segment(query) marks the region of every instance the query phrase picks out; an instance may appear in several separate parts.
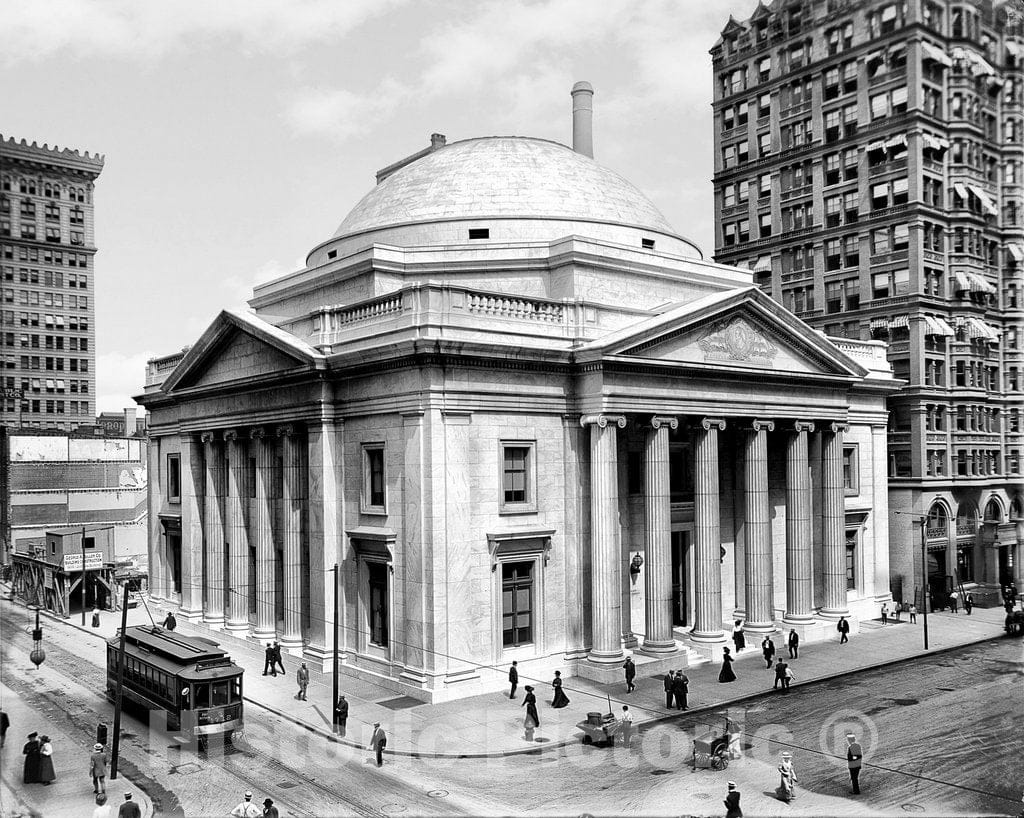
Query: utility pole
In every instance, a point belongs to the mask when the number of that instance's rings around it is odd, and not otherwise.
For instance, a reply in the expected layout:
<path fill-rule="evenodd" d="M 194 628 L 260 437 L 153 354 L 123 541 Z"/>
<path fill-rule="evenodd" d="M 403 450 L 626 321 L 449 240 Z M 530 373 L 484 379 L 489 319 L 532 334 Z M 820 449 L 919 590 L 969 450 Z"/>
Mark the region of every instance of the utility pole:
<path fill-rule="evenodd" d="M 122 618 L 118 656 L 117 679 L 115 698 L 115 708 L 113 728 L 113 744 L 111 757 L 110 776 L 111 780 L 117 780 L 120 734 L 120 727 L 122 704 L 122 691 L 124 670 L 129 586 L 127 581 L 124 586 L 124 591 L 122 605 Z"/>
<path fill-rule="evenodd" d="M 929 650 L 928 619 L 929 595 L 927 552 L 926 531 L 927 517 L 919 517 L 921 532 L 921 558 L 922 562 L 923 598 L 922 610 L 923 614 L 923 627 L 924 649 Z"/>
<path fill-rule="evenodd" d="M 82 628 L 86 626 L 86 582 L 87 576 L 85 566 L 85 544 L 86 528 L 84 524 L 82 527 L 81 542 L 82 566 L 81 589 L 81 600 L 82 604 L 81 621 Z"/>
<path fill-rule="evenodd" d="M 339 644 L 338 639 L 339 599 L 339 567 L 336 562 L 333 567 L 333 599 L 334 603 L 333 622 L 333 676 L 331 708 L 332 712 L 332 735 L 336 735 L 338 731 L 338 725 L 337 706 L 339 694 L 339 669 L 338 658 Z"/>

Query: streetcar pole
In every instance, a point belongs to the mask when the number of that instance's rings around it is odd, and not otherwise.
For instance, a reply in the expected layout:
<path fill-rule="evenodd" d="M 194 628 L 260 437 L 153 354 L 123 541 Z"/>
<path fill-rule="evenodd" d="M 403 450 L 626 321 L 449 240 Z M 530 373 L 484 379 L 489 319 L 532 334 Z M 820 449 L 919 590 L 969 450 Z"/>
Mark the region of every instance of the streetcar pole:
<path fill-rule="evenodd" d="M 338 638 L 339 612 L 339 592 L 338 588 L 339 576 L 339 567 L 336 562 L 333 567 L 333 605 L 334 609 L 333 616 L 333 663 L 332 667 L 333 673 L 331 711 L 332 709 L 332 735 L 338 735 L 338 725 L 337 706 L 339 694 L 339 669 L 338 660 L 339 642 Z"/>
<path fill-rule="evenodd" d="M 129 585 L 125 582 L 122 606 L 122 617 L 118 657 L 114 720 L 113 725 L 113 743 L 111 757 L 110 777 L 112 781 L 117 779 L 120 736 L 120 725 L 122 705 L 122 691 L 124 671 Z"/>
<path fill-rule="evenodd" d="M 84 524 L 82 527 L 81 542 L 82 566 L 81 589 L 81 601 L 82 605 L 81 622 L 83 628 L 86 624 L 86 581 L 85 558 L 85 544 L 86 528 Z"/>

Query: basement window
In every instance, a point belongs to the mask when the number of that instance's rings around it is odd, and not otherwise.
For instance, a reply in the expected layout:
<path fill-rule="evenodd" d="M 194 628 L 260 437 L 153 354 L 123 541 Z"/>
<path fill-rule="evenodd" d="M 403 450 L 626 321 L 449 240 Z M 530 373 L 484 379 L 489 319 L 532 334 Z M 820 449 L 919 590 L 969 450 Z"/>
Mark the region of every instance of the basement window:
<path fill-rule="evenodd" d="M 489 237 L 489 228 L 471 228 L 469 231 L 469 240 L 488 239 Z"/>
<path fill-rule="evenodd" d="M 643 249 L 655 249 L 655 240 L 648 238 L 642 238 L 641 243 Z"/>

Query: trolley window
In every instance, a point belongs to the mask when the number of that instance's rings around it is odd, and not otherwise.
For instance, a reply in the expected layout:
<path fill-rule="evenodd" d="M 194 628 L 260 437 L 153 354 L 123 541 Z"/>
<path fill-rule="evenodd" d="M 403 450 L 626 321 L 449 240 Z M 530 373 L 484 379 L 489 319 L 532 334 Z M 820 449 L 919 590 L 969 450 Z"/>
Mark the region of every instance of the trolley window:
<path fill-rule="evenodd" d="M 232 703 L 237 703 L 242 701 L 242 691 L 241 676 L 231 679 L 231 699 Z"/>
<path fill-rule="evenodd" d="M 193 684 L 193 708 L 197 709 L 202 708 L 210 707 L 210 686 L 206 683 Z"/>
<path fill-rule="evenodd" d="M 217 682 L 212 683 L 212 695 L 211 699 L 213 707 L 224 706 L 230 703 L 229 690 L 229 681 Z"/>

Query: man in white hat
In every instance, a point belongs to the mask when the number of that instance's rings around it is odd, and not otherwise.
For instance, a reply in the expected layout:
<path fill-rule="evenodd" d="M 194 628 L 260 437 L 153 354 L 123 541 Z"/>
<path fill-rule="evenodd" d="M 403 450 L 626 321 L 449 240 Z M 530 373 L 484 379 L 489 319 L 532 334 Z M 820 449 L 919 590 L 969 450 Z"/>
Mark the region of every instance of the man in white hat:
<path fill-rule="evenodd" d="M 93 749 L 93 751 L 90 757 L 90 773 L 93 779 L 94 787 L 94 793 L 105 793 L 105 779 L 107 772 L 107 757 L 102 743 L 95 743 Z"/>
<path fill-rule="evenodd" d="M 241 802 L 232 810 L 231 815 L 237 818 L 259 818 L 263 813 L 256 804 L 252 803 L 252 791 L 246 791 L 244 794 L 244 800 Z"/>
<path fill-rule="evenodd" d="M 723 802 L 727 810 L 726 818 L 743 818 L 743 814 L 740 805 L 740 793 L 737 791 L 735 782 L 727 781 L 728 792 L 726 797 Z"/>

